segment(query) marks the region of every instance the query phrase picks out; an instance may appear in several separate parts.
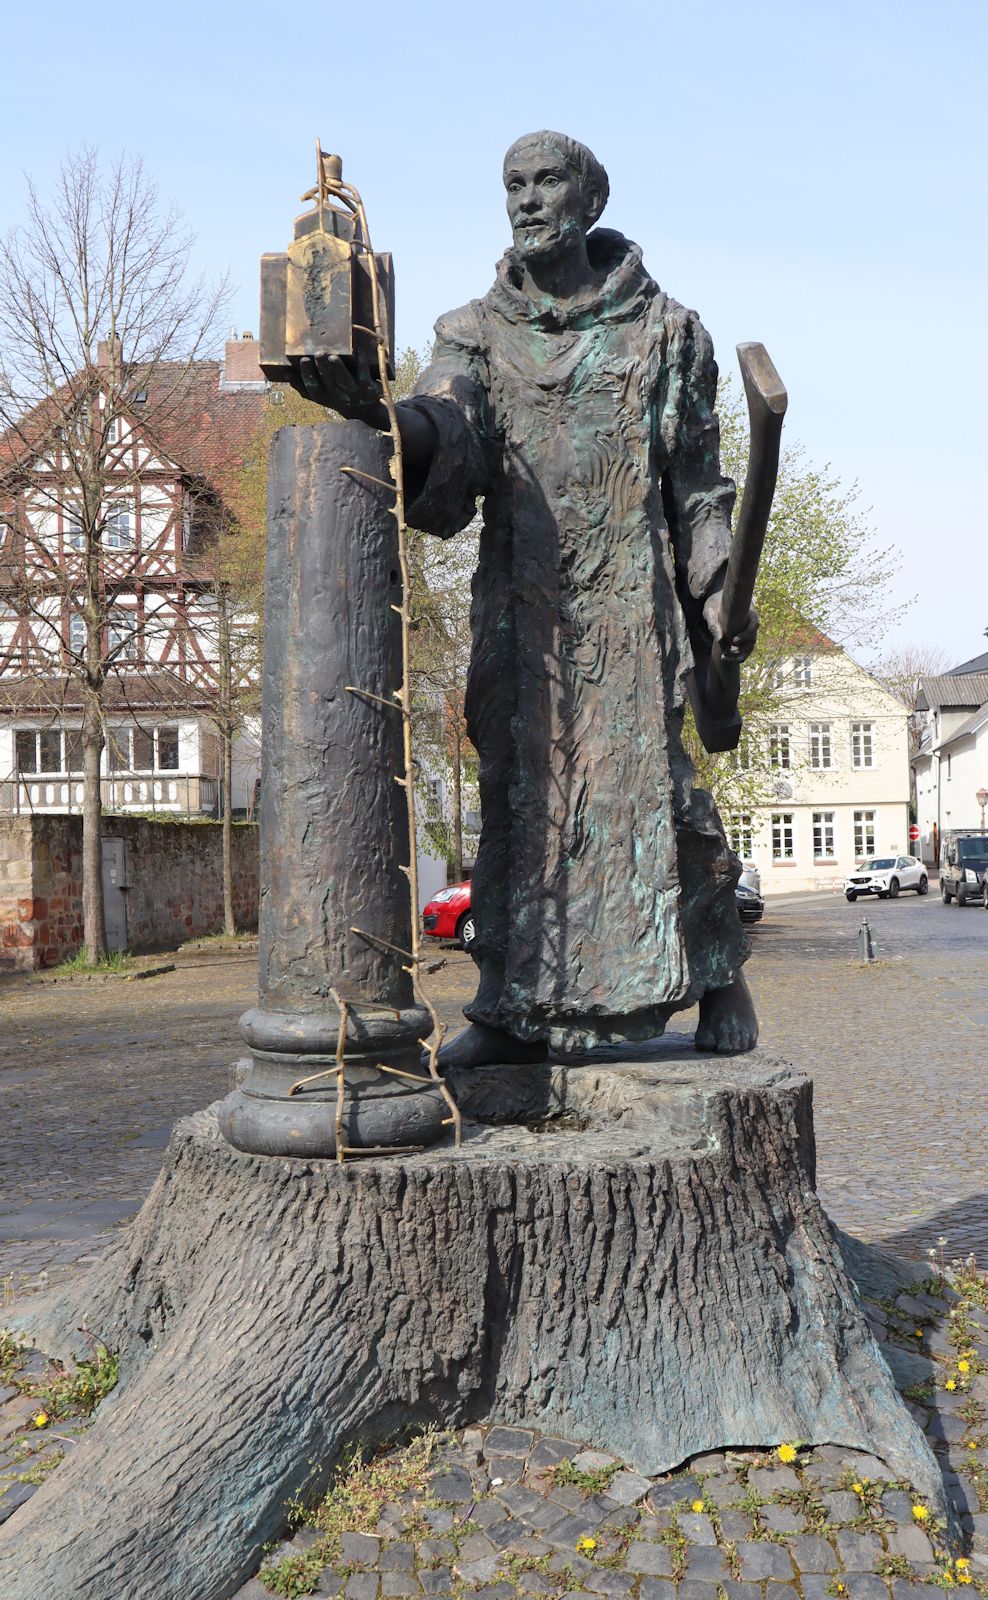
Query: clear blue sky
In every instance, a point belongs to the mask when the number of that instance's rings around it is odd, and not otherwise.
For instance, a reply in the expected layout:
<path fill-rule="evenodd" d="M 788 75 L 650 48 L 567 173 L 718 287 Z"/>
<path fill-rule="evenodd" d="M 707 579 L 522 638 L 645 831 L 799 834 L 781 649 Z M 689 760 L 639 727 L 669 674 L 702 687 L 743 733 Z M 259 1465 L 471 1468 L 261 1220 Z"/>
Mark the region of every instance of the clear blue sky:
<path fill-rule="evenodd" d="M 986 175 L 985 84 L 988 8 L 979 0 L 936 6 L 911 0 L 704 0 L 602 0 L 495 6 L 450 0 L 379 6 L 215 4 L 185 0 L 99 12 L 54 0 L 41 12 L 26 6 L 7 18 L 0 227 L 22 215 L 24 171 L 46 189 L 64 152 L 85 142 L 142 153 L 163 194 L 183 207 L 198 235 L 198 262 L 237 284 L 232 321 L 256 331 L 257 261 L 262 251 L 285 248 L 300 192 L 311 183 L 314 137 L 343 154 L 347 172 L 366 196 L 377 245 L 396 255 L 399 344 L 425 345 L 437 314 L 485 291 L 508 236 L 499 171 L 504 148 L 521 132 L 548 125 L 588 142 L 609 169 L 612 197 L 603 221 L 640 242 L 652 275 L 677 298 L 699 309 L 727 369 L 737 342 L 756 337 L 767 345 L 790 390 L 789 435 L 846 481 L 857 479 L 879 541 L 898 545 L 903 561 L 890 603 L 920 596 L 890 640 L 940 643 L 956 661 L 986 649 L 988 550 L 984 497 Z"/>

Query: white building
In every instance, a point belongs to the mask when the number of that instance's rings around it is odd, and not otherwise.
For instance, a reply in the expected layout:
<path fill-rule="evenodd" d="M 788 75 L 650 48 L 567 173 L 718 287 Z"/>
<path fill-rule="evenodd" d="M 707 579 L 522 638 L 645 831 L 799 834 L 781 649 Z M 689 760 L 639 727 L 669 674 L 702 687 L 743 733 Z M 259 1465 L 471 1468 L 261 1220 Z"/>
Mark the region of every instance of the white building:
<path fill-rule="evenodd" d="M 917 812 L 923 860 L 932 864 L 937 858 L 940 834 L 953 828 L 976 830 L 984 825 L 984 814 L 978 800 L 979 792 L 988 790 L 988 652 L 941 675 L 921 679 L 918 707 L 922 718 L 919 750 L 913 761 Z"/>
<path fill-rule="evenodd" d="M 818 633 L 806 653 L 786 662 L 779 675 L 779 703 L 773 722 L 744 742 L 737 758 L 766 776 L 772 798 L 744 814 L 724 815 L 729 838 L 736 853 L 759 866 L 764 894 L 838 888 L 857 861 L 873 852 L 908 852 L 910 780 L 906 707 L 841 649 Z"/>

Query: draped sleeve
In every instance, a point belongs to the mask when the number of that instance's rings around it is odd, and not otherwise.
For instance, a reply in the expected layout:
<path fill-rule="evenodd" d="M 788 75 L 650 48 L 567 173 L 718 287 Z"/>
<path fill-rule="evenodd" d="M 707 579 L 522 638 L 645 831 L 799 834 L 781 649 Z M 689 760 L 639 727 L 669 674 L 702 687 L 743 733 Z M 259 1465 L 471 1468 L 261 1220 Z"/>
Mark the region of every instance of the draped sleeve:
<path fill-rule="evenodd" d="M 720 425 L 715 409 L 718 371 L 710 337 L 694 312 L 672 305 L 667 316 L 667 379 L 660 427 L 668 462 L 664 483 L 680 593 L 698 602 L 722 586 L 730 543 L 735 484 L 720 472 Z"/>
<path fill-rule="evenodd" d="M 409 524 L 446 539 L 462 530 L 475 515 L 477 498 L 484 493 L 489 478 L 492 450 L 487 354 L 483 346 L 480 310 L 475 302 L 441 317 L 435 326 L 436 340 L 430 364 L 419 378 L 412 396 L 401 404 L 423 413 L 433 425 L 436 443 L 428 471 L 423 480 L 410 485 L 411 495 L 405 512 Z"/>

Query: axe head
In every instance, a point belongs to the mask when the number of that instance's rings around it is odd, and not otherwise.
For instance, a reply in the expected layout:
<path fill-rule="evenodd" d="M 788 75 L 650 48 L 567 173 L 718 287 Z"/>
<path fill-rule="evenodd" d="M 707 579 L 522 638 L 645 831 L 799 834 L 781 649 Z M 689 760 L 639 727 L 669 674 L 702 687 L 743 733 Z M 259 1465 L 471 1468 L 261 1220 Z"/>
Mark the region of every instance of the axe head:
<path fill-rule="evenodd" d="M 784 416 L 788 402 L 787 391 L 764 345 L 759 342 L 746 342 L 736 346 L 744 386 L 749 407 L 758 406 L 778 417 Z"/>

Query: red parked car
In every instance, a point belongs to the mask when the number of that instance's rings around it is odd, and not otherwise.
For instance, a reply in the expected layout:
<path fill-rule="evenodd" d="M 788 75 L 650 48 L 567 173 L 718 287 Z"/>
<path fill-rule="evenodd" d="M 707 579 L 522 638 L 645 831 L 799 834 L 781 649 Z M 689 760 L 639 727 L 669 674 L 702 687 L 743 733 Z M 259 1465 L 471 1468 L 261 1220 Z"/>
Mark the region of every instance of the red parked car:
<path fill-rule="evenodd" d="M 427 935 L 440 939 L 458 941 L 464 950 L 469 951 L 475 937 L 475 926 L 471 908 L 471 885 L 469 881 L 447 887 L 432 898 L 425 907 L 423 913 L 423 929 Z"/>

